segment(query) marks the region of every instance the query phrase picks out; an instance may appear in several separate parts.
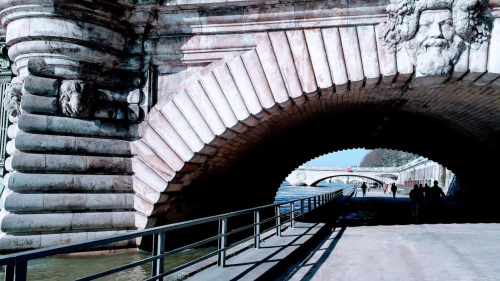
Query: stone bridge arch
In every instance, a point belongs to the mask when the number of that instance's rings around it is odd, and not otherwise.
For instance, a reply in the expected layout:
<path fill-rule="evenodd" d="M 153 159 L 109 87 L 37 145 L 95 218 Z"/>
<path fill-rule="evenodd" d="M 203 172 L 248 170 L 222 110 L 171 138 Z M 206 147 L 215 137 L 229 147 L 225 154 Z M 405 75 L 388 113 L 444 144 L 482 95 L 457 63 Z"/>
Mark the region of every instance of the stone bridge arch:
<path fill-rule="evenodd" d="M 494 29 L 492 43 L 476 50 L 468 49 L 461 62 L 466 68 L 456 68 L 448 83 L 436 85 L 434 77 L 420 77 L 417 85 L 412 78 L 414 69 L 407 54 L 402 50 L 392 53 L 386 51 L 378 38 L 379 26 L 361 24 L 355 27 L 336 27 L 317 29 L 301 29 L 253 33 L 256 48 L 239 54 L 230 54 L 204 68 L 178 84 L 169 98 L 159 102 L 139 127 L 140 140 L 133 143 L 135 184 L 138 195 L 137 211 L 145 217 L 142 227 L 154 226 L 158 215 L 163 215 L 169 208 L 169 193 L 183 191 L 186 186 L 201 193 L 196 184 L 206 180 L 220 183 L 227 180 L 216 179 L 218 175 L 237 169 L 236 158 L 262 144 L 269 144 L 270 129 L 282 132 L 296 130 L 321 118 L 346 117 L 330 121 L 335 124 L 359 119 L 359 113 L 375 140 L 354 142 L 369 147 L 386 147 L 414 152 L 445 163 L 449 163 L 448 167 L 460 169 L 450 148 L 440 152 L 430 146 L 443 148 L 443 144 L 434 144 L 429 140 L 423 140 L 424 145 L 400 145 L 388 140 L 391 136 L 380 137 L 380 134 L 391 134 L 383 129 L 390 120 L 393 133 L 397 126 L 418 128 L 423 131 L 443 137 L 442 127 L 449 134 L 441 139 L 449 143 L 456 137 L 462 139 L 461 147 L 473 139 L 464 136 L 465 131 L 491 144 L 484 135 L 484 129 L 496 127 L 496 119 L 491 119 L 463 103 L 470 92 L 484 93 L 477 101 L 491 108 L 499 88 L 495 79 L 498 75 L 496 53 L 491 51 L 500 38 L 500 34 Z M 463 130 L 465 119 L 456 112 L 461 112 L 470 119 L 467 124 L 476 124 Z M 397 137 L 411 138 L 411 134 L 404 132 Z M 352 148 L 357 146 L 343 144 L 340 149 Z M 416 119 L 425 120 L 425 127 Z M 478 145 L 476 149 L 484 149 L 485 145 Z M 373 117 L 377 124 L 367 121 Z M 262 179 L 267 182 L 268 173 Z M 486 60 L 476 60 L 479 56 Z M 451 106 L 443 107 L 448 102 Z"/>
<path fill-rule="evenodd" d="M 335 175 L 331 177 L 328 177 L 322 178 L 313 182 L 310 186 L 315 186 L 320 182 L 328 178 L 341 177 L 341 176 L 350 177 L 356 177 L 373 180 L 374 181 L 380 184 L 382 184 L 384 179 L 371 176 L 368 176 L 360 174 L 338 174 L 340 175 Z"/>
<path fill-rule="evenodd" d="M 160 1 L 92 1 L 0 0 L 1 17 L 13 70 L 17 75 L 8 106 L 13 124 L 9 128 L 9 158 L 6 162 L 8 189 L 1 195 L 6 207 L 0 212 L 0 249 L 16 250 L 55 245 L 63 241 L 79 241 L 272 202 L 281 180 L 303 162 L 326 153 L 351 148 L 388 148 L 412 152 L 444 164 L 465 181 L 473 182 L 475 175 L 495 172 L 496 167 L 480 165 L 486 158 L 497 159 L 500 154 L 500 112 L 499 108 L 500 42 L 499 4 L 497 0 L 488 2 L 492 30 L 482 28 L 485 22 L 472 17 L 483 14 L 476 10 L 468 11 L 462 23 L 471 24 L 459 31 L 482 36 L 469 47 L 464 47 L 449 73 L 423 75 L 407 48 L 415 30 L 382 27 L 383 22 L 395 19 L 393 5 L 387 18 L 386 4 L 375 1 L 352 1 L 348 3 L 331 1 L 300 1 L 268 4 L 251 0 L 243 2 L 191 1 L 174 5 Z M 425 0 L 417 3 L 436 2 L 428 7 L 451 9 L 457 1 Z M 311 138 L 331 127 L 346 134 L 333 138 Z M 398 29 L 409 33 L 396 43 L 391 36 Z M 400 46 L 390 53 L 380 37 Z M 159 100 L 142 122 L 143 114 L 155 101 Z M 480 5 L 467 5 L 471 9 L 478 9 Z M 421 15 L 422 10 L 408 11 Z M 146 99 L 142 92 L 152 94 Z"/>
<path fill-rule="evenodd" d="M 347 172 L 347 167 L 307 167 L 301 166 L 290 173 L 285 180 L 289 182 L 292 185 L 302 185 L 315 186 L 320 182 L 328 178 L 344 176 L 342 177 L 357 177 L 371 179 L 377 182 L 382 183 L 388 175 L 397 178 L 399 177 L 399 167 L 387 167 L 351 168 L 351 172 Z"/>

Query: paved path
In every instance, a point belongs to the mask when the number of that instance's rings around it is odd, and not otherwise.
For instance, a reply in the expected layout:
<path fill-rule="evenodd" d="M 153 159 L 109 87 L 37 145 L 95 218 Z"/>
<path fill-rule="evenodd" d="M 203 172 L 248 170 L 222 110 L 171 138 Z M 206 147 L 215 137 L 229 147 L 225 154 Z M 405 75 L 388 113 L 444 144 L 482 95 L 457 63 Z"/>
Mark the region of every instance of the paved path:
<path fill-rule="evenodd" d="M 298 248 L 305 243 L 317 232 L 325 225 L 319 223 L 297 223 L 294 229 L 289 228 L 284 231 L 280 237 L 274 236 L 262 242 L 259 249 L 251 248 L 231 258 L 227 259 L 225 267 L 220 267 L 216 265 L 210 267 L 192 276 L 188 280 L 193 281 L 198 280 L 202 281 L 207 280 L 254 280 L 260 277 L 281 261 L 289 256 Z"/>
<path fill-rule="evenodd" d="M 397 196 L 396 200 L 390 195 L 377 190 L 371 190 L 364 199 L 359 191 L 351 200 L 343 215 L 335 222 L 331 232 L 311 253 L 303 256 L 279 276 L 272 279 L 281 280 L 437 280 L 500 280 L 500 223 L 487 223 L 495 219 L 491 216 L 481 218 L 481 214 L 470 212 L 461 205 L 445 200 L 439 214 L 426 213 L 418 222 L 411 217 L 410 202 L 407 196 Z"/>
<path fill-rule="evenodd" d="M 379 190 L 371 189 L 364 198 L 360 189 L 349 201 L 345 198 L 334 204 L 318 210 L 307 217 L 307 222 L 324 226 L 317 233 L 311 243 L 305 244 L 297 239 L 291 243 L 292 233 L 282 239 L 272 239 L 276 245 L 269 245 L 260 250 L 254 249 L 246 250 L 228 260 L 228 267 L 224 268 L 213 267 L 192 276 L 191 280 L 349 280 L 357 281 L 372 280 L 500 280 L 500 219 L 496 212 L 488 212 L 481 206 L 470 206 L 444 197 L 442 205 L 436 210 L 425 209 L 419 221 L 412 217 L 409 197 L 397 194 L 395 200 L 390 193 L 384 194 Z M 281 247 L 293 243 L 294 254 L 284 258 L 289 250 Z"/>

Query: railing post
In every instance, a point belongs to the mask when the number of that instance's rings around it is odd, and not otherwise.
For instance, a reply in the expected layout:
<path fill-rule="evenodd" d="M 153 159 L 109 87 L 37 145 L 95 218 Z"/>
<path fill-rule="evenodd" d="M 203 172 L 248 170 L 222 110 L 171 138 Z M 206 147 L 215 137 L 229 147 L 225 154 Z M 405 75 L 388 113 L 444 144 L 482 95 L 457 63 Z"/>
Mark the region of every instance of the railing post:
<path fill-rule="evenodd" d="M 156 251 L 156 255 L 160 255 L 164 253 L 165 251 L 165 232 L 161 232 L 157 234 L 155 234 L 156 246 L 155 244 Z M 153 272 L 154 276 L 157 276 L 163 273 L 164 273 L 164 258 L 160 258 L 152 262 L 156 264 L 155 267 L 155 272 Z M 162 279 L 164 278 L 157 279 L 161 281 L 164 280 Z"/>
<path fill-rule="evenodd" d="M 301 211 L 300 213 L 302 216 L 305 212 L 304 207 L 304 199 L 301 199 L 300 203 L 300 207 Z"/>
<path fill-rule="evenodd" d="M 254 228 L 254 234 L 256 235 L 254 239 L 254 248 L 260 248 L 260 210 L 256 210 L 255 212 L 254 210 L 254 223 L 256 224 Z"/>
<path fill-rule="evenodd" d="M 311 205 L 312 207 L 311 202 L 311 198 L 308 198 L 308 212 L 312 211 L 311 210 Z"/>
<path fill-rule="evenodd" d="M 15 275 L 14 280 L 17 281 L 26 281 L 27 279 L 27 261 L 23 261 L 25 262 L 21 262 L 17 263 L 16 261 L 15 270 Z"/>
<path fill-rule="evenodd" d="M 11 264 L 10 265 L 6 265 L 6 268 L 4 278 L 5 281 L 12 281 L 14 280 L 15 270 L 15 265 Z"/>
<path fill-rule="evenodd" d="M 290 205 L 290 215 L 291 221 L 290 219 L 291 224 L 291 228 L 294 228 L 295 226 L 295 209 L 294 202 L 291 202 Z"/>
<path fill-rule="evenodd" d="M 158 248 L 157 246 L 158 236 L 157 234 L 153 234 L 152 249 L 152 257 L 156 256 L 158 254 L 157 252 Z M 151 269 L 151 277 L 154 277 L 156 272 L 157 272 L 157 264 L 156 260 L 153 260 L 151 263 L 152 268 Z"/>
<path fill-rule="evenodd" d="M 224 235 L 218 239 L 218 249 L 221 250 L 225 248 L 226 244 L 226 237 L 225 235 L 227 231 L 227 218 L 224 218 L 219 220 L 219 235 Z M 218 252 L 218 266 L 224 267 L 225 265 L 225 256 L 226 252 L 225 250 Z"/>
<path fill-rule="evenodd" d="M 281 235 L 281 224 L 280 209 L 280 205 L 279 205 L 275 207 L 276 223 L 276 227 L 277 227 L 276 231 L 276 235 L 280 237 Z"/>
<path fill-rule="evenodd" d="M 314 210 L 317 206 L 317 196 L 315 196 L 314 199 Z"/>

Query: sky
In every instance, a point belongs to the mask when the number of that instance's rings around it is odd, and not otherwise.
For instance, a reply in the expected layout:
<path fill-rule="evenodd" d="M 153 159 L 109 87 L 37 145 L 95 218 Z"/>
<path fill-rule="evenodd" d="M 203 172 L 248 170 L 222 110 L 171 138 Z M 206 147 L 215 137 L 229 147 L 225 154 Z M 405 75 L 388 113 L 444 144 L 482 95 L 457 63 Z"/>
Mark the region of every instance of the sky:
<path fill-rule="evenodd" d="M 342 167 L 359 166 L 362 159 L 365 155 L 372 150 L 360 149 L 354 149 L 352 150 L 347 150 L 328 154 L 315 158 L 304 164 L 306 166 L 323 166 Z"/>

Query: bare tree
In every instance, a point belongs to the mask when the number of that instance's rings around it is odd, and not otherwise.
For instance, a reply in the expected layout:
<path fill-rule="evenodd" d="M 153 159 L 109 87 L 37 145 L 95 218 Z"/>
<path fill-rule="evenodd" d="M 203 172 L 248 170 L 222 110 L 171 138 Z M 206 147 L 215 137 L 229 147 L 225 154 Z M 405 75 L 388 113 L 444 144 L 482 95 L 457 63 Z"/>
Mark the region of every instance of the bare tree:
<path fill-rule="evenodd" d="M 366 155 L 365 155 L 360 164 L 360 167 L 395 167 L 400 166 L 414 159 L 419 156 L 414 154 L 401 151 L 384 149 L 375 149 L 370 152 Z"/>

